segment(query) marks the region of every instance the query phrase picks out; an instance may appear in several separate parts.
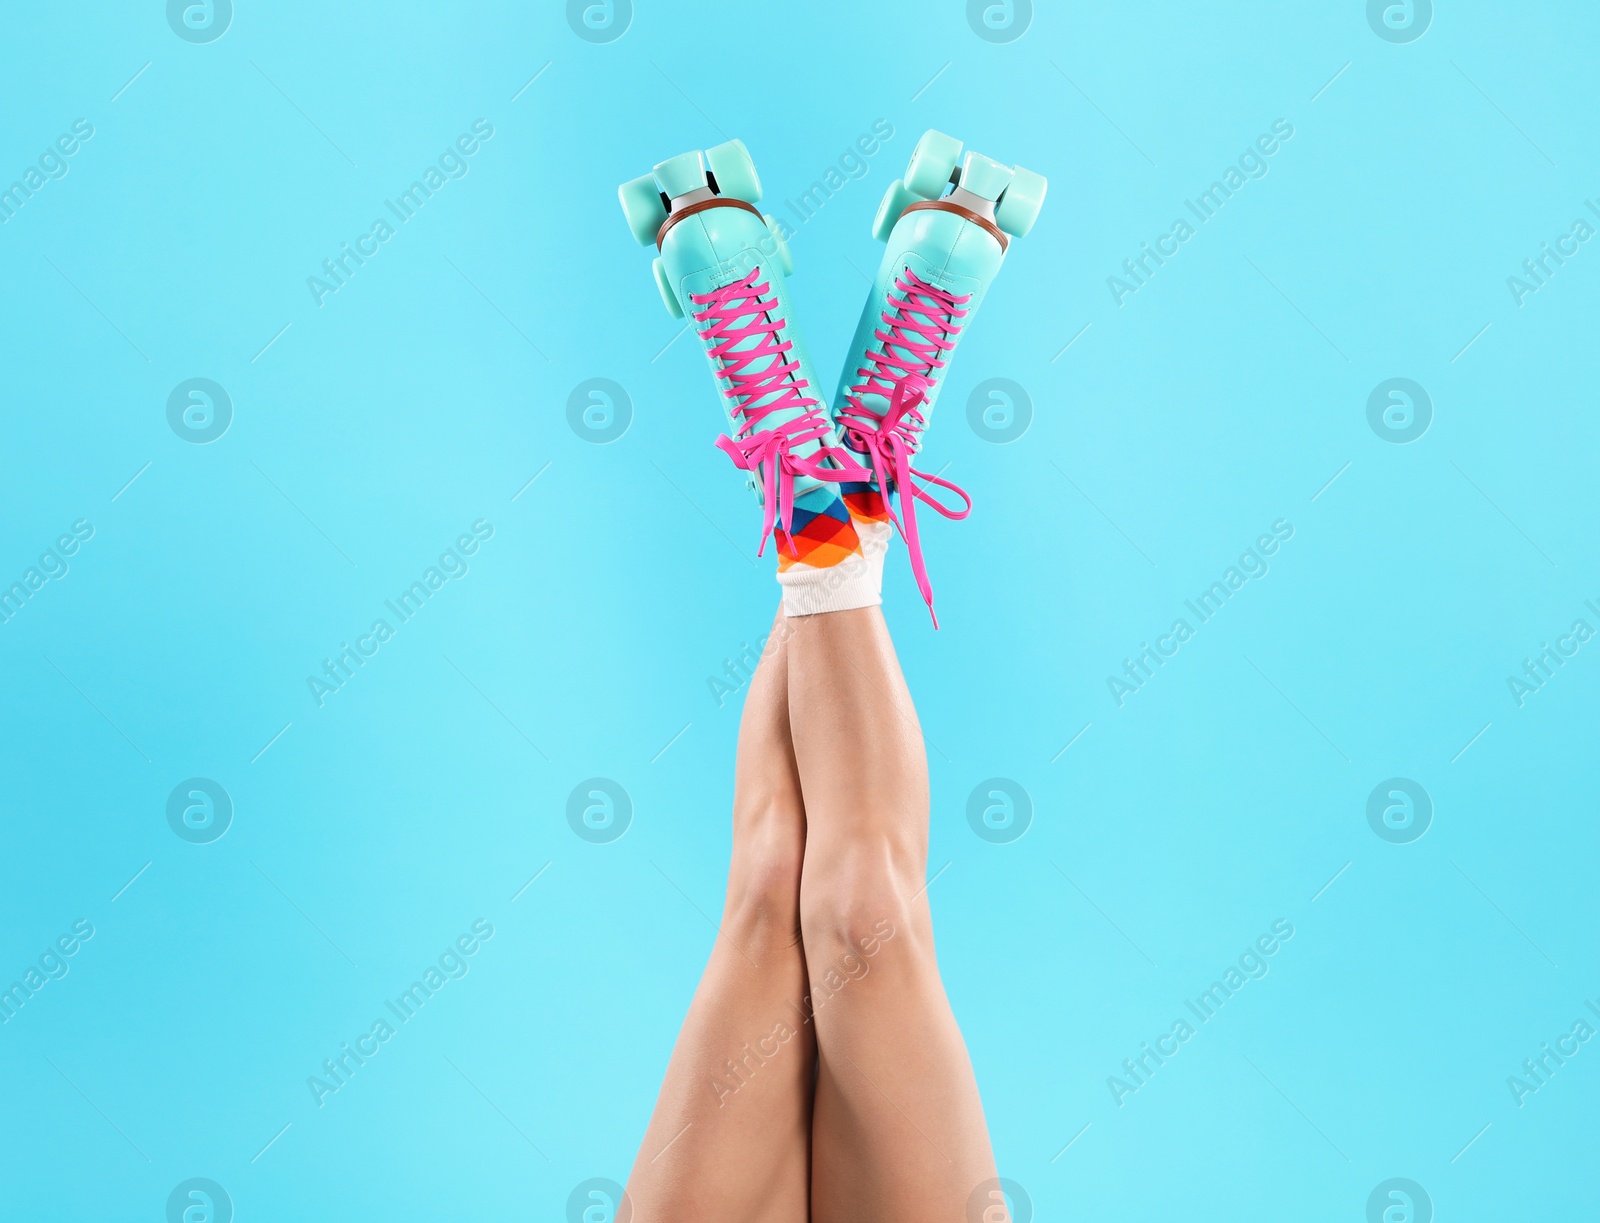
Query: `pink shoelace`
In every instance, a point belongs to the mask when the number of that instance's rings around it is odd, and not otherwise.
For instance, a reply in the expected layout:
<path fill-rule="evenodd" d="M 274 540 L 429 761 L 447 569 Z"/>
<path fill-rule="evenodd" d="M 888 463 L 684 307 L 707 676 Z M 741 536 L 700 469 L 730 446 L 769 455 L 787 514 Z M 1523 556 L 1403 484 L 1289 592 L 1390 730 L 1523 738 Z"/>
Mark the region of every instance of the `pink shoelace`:
<path fill-rule="evenodd" d="M 890 309 L 882 313 L 885 328 L 874 332 L 881 349 L 867 354 L 867 365 L 855 371 L 862 381 L 846 391 L 846 404 L 837 417 L 851 447 L 868 456 L 890 518 L 905 540 L 914 577 L 937 628 L 932 589 L 926 571 L 916 518 L 916 501 L 923 501 L 942 516 L 957 521 L 969 516 L 972 498 L 955 484 L 911 467 L 911 459 L 919 449 L 926 421 L 919 408 L 954 344 L 971 295 L 955 295 L 933 286 L 907 268 L 896 279 L 897 296 L 889 294 Z M 964 504 L 959 510 L 945 506 L 917 481 L 941 486 L 959 496 Z M 889 399 L 881 417 L 862 402 L 866 394 Z M 891 485 L 899 494 L 900 516 L 888 505 Z"/>
<path fill-rule="evenodd" d="M 829 430 L 820 402 L 804 393 L 808 383 L 798 375 L 799 362 L 789 359 L 793 341 L 779 339 L 785 321 L 772 316 L 778 305 L 757 267 L 739 281 L 703 294 L 690 295 L 692 303 L 706 307 L 692 315 L 730 387 L 723 392 L 735 402 L 732 411 L 738 422 L 736 437 L 720 436 L 716 443 L 740 469 L 756 473 L 763 486 L 764 519 L 759 556 L 777 524 L 791 531 L 796 474 L 832 481 L 867 478 L 868 472 L 828 447 L 807 458 L 796 449 L 825 437 Z M 765 423 L 776 413 L 803 408 L 801 414 L 783 422 Z M 824 466 L 830 457 L 849 466 Z M 742 342 L 754 338 L 757 343 L 741 349 Z"/>

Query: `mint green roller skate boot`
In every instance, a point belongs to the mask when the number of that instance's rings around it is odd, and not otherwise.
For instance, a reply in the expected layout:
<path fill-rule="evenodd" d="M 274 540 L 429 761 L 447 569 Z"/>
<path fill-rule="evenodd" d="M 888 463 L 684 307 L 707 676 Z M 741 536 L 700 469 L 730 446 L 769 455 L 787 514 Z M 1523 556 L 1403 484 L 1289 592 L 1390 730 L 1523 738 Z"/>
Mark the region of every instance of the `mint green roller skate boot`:
<path fill-rule="evenodd" d="M 1043 176 L 1019 167 L 1007 167 L 970 150 L 963 160 L 961 143 L 953 138 L 931 129 L 918 142 L 903 178 L 889 186 L 874 223 L 874 234 L 887 248 L 860 322 L 833 403 L 833 417 L 847 448 L 873 469 L 872 481 L 843 483 L 842 492 L 864 535 L 877 531 L 886 540 L 892 524 L 904 536 L 913 573 L 932 614 L 932 591 L 926 574 L 916 520 L 916 502 L 921 500 L 946 518 L 964 519 L 971 510 L 971 499 L 956 485 L 913 468 L 946 365 L 1001 266 L 1011 237 L 1026 235 L 1038 217 L 1048 186 Z M 961 509 L 947 507 L 926 491 L 925 484 L 936 484 L 962 498 Z M 889 506 L 889 492 L 898 494 L 898 516 Z"/>
<path fill-rule="evenodd" d="M 678 318 L 688 313 L 725 399 L 730 432 L 716 443 L 747 476 L 765 511 L 759 555 L 777 525 L 784 537 L 793 535 L 797 499 L 802 499 L 800 518 L 809 520 L 808 506 L 836 500 L 841 470 L 859 475 L 862 469 L 841 450 L 837 434 L 818 396 L 815 370 L 795 327 L 785 280 L 793 261 L 776 222 L 760 213 L 761 182 L 745 145 L 736 139 L 704 152 L 690 151 L 657 164 L 652 173 L 623 184 L 618 191 L 624 216 L 640 245 L 656 244 L 655 280 L 668 313 Z"/>

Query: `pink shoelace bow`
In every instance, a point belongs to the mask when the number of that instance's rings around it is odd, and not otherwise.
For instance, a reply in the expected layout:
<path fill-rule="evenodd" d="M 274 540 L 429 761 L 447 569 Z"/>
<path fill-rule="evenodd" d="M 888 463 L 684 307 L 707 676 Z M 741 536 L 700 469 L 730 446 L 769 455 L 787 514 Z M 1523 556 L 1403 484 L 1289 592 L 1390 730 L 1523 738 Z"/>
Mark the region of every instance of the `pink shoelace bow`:
<path fill-rule="evenodd" d="M 910 459 L 917 453 L 926 421 L 919 409 L 956 340 L 970 295 L 955 295 L 929 284 L 907 268 L 895 281 L 900 296 L 889 295 L 890 308 L 881 316 L 888 328 L 875 331 L 881 350 L 867 353 L 868 364 L 855 372 L 864 380 L 849 389 L 838 419 L 851 447 L 867 455 L 890 518 L 906 542 L 913 575 L 937 628 L 931 584 L 927 576 L 916 518 L 916 501 L 922 501 L 947 519 L 960 520 L 968 516 L 972 505 L 970 495 L 953 483 L 913 468 Z M 964 504 L 959 510 L 945 506 L 917 481 L 941 486 L 959 496 Z M 889 402 L 881 417 L 862 402 L 864 394 L 885 397 Z M 899 492 L 899 517 L 889 505 L 890 487 Z"/>
<path fill-rule="evenodd" d="M 808 383 L 798 375 L 799 363 L 788 358 L 793 342 L 779 339 L 785 321 L 772 315 L 778 304 L 765 281 L 758 283 L 759 266 L 736 282 L 704 294 L 691 295 L 691 302 L 706 308 L 693 314 L 712 356 L 731 385 L 723 392 L 735 402 L 736 437 L 720 436 L 716 443 L 740 469 L 756 473 L 763 486 L 764 519 L 759 556 L 777 524 L 788 533 L 792 524 L 795 475 L 800 474 L 823 480 L 865 479 L 870 473 L 827 447 L 808 458 L 796 450 L 826 436 L 829 430 L 820 402 L 804 393 Z M 766 424 L 772 414 L 799 408 L 803 413 L 784 422 Z M 824 466 L 829 457 L 848 466 Z M 755 344 L 739 347 L 752 338 Z"/>

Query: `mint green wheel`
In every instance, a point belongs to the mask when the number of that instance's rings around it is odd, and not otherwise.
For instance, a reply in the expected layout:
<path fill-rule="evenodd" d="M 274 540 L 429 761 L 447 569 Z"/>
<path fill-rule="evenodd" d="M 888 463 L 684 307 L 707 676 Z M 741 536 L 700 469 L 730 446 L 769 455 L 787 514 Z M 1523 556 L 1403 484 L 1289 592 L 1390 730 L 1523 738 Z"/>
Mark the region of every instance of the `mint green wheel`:
<path fill-rule="evenodd" d="M 1047 179 L 1034 172 L 1017 166 L 1013 172 L 1011 180 L 1000 197 L 995 212 L 996 223 L 1001 230 L 1013 236 L 1025 236 L 1032 228 L 1041 210 L 1047 190 Z"/>
<path fill-rule="evenodd" d="M 668 277 L 661 258 L 657 256 L 652 263 L 655 282 L 667 311 L 672 318 L 683 318 L 683 308 Z"/>
<path fill-rule="evenodd" d="M 954 138 L 931 128 L 919 140 L 908 163 L 903 181 L 908 189 L 922 199 L 937 199 L 949 183 L 961 158 L 962 143 Z"/>
<path fill-rule="evenodd" d="M 881 242 L 887 242 L 894 227 L 905 208 L 923 198 L 908 188 L 902 180 L 895 180 L 888 188 L 881 202 L 873 224 L 872 232 L 875 239 Z"/>
<path fill-rule="evenodd" d="M 642 246 L 654 243 L 658 230 L 667 217 L 667 210 L 653 175 L 648 174 L 622 184 L 618 189 L 619 201 L 627 223 L 636 241 Z"/>
<path fill-rule="evenodd" d="M 653 172 L 661 194 L 670 200 L 707 188 L 707 170 L 703 154 L 697 150 L 691 151 L 671 157 L 655 165 Z"/>
<path fill-rule="evenodd" d="M 772 257 L 785 278 L 793 275 L 794 265 L 792 254 L 777 222 L 772 216 L 766 214 L 764 218 L 772 241 L 775 245 Z"/>
<path fill-rule="evenodd" d="M 1014 172 L 1012 167 L 1005 166 L 975 151 L 967 151 L 959 175 L 959 184 L 962 189 L 984 200 L 997 201 L 1011 181 Z"/>
<path fill-rule="evenodd" d="M 748 150 L 741 140 L 734 139 L 705 151 L 707 166 L 716 183 L 718 194 L 735 198 L 751 204 L 759 203 L 762 192 L 760 179 Z"/>

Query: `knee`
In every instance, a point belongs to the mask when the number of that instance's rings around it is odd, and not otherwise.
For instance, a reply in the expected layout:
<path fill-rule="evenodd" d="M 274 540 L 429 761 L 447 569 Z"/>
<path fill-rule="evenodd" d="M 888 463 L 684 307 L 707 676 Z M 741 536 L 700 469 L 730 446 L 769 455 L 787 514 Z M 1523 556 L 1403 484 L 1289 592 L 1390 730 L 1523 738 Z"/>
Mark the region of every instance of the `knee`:
<path fill-rule="evenodd" d="M 808 852 L 801 880 L 800 919 L 808 959 L 832 961 L 851 956 L 874 955 L 882 941 L 915 933 L 910 902 L 921 886 L 919 869 L 888 846 L 854 845 Z"/>
<path fill-rule="evenodd" d="M 744 939 L 790 947 L 799 939 L 799 911 L 804 840 L 803 813 L 766 806 L 736 812 L 733 855 L 725 911 L 725 923 Z"/>
<path fill-rule="evenodd" d="M 798 859 L 792 861 L 762 859 L 737 867 L 730 875 L 726 906 L 725 923 L 741 942 L 754 942 L 760 945 L 793 946 L 799 938 L 800 869 Z"/>

